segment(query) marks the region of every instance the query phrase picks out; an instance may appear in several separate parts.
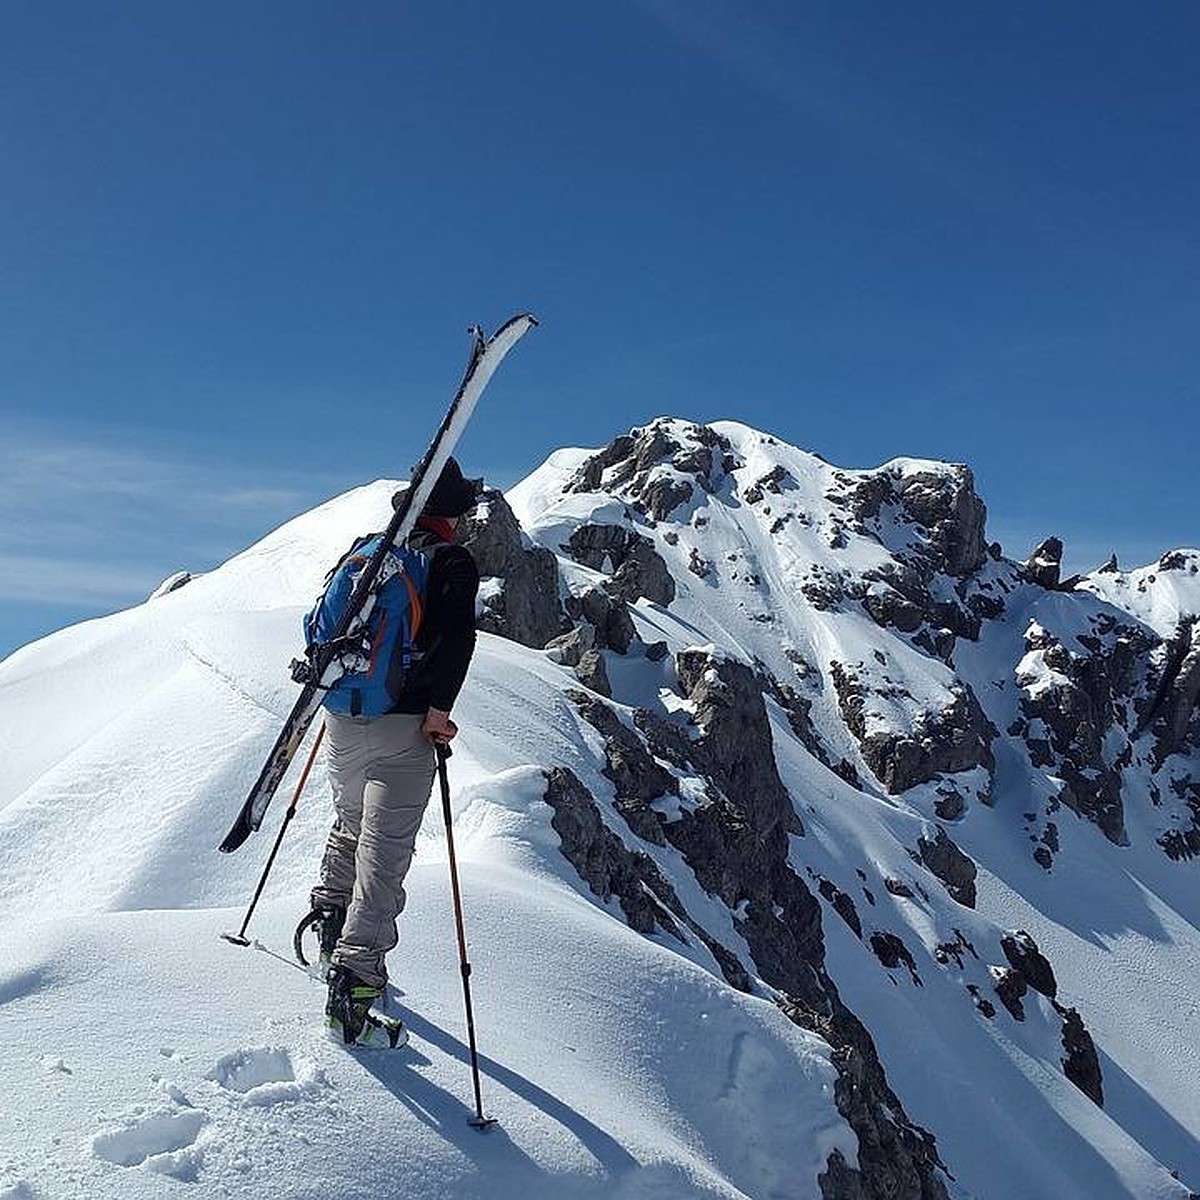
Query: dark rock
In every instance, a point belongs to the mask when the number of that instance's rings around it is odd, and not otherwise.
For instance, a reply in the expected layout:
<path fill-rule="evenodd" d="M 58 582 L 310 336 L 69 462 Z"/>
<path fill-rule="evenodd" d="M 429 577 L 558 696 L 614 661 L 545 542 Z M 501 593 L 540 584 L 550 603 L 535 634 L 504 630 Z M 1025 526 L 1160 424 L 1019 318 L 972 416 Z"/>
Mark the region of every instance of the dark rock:
<path fill-rule="evenodd" d="M 939 1173 L 946 1170 L 937 1153 L 935 1137 L 909 1119 L 900 1100 L 891 1089 L 868 1031 L 840 1000 L 831 982 L 826 982 L 829 995 L 826 1010 L 812 1010 L 790 996 L 779 1001 L 782 1011 L 795 1023 L 820 1035 L 835 1049 L 831 1060 L 838 1074 L 834 1095 L 836 1107 L 858 1138 L 858 1167 L 852 1169 L 837 1151 L 830 1154 L 825 1171 L 817 1177 L 823 1200 L 947 1200 L 947 1191 Z"/>
<path fill-rule="evenodd" d="M 1063 1017 L 1062 1042 L 1065 1054 L 1062 1064 L 1065 1076 L 1096 1104 L 1103 1109 L 1104 1103 L 1102 1075 L 1095 1044 L 1076 1009 L 1059 1010 Z"/>
<path fill-rule="evenodd" d="M 685 940 L 675 919 L 685 912 L 669 882 L 664 878 L 647 854 L 629 851 L 617 836 L 604 825 L 594 798 L 574 773 L 565 767 L 557 767 L 546 773 L 547 787 L 543 799 L 555 811 L 550 823 L 561 839 L 561 851 L 594 893 L 606 902 L 615 896 L 632 928 L 647 935 L 660 928 L 680 941 Z"/>
<path fill-rule="evenodd" d="M 934 956 L 936 961 L 945 966 L 952 957 L 961 970 L 963 964 L 963 953 L 969 953 L 973 958 L 978 959 L 978 955 L 972 944 L 958 928 L 954 929 L 955 937 L 953 941 L 939 943 L 935 949 Z"/>
<path fill-rule="evenodd" d="M 914 894 L 912 888 L 907 884 L 900 880 L 890 877 L 884 879 L 885 889 L 891 894 L 898 897 L 909 899 L 914 899 Z"/>
<path fill-rule="evenodd" d="M 902 963 L 906 966 L 914 982 L 920 985 L 921 981 L 918 975 L 915 962 L 908 948 L 899 936 L 889 932 L 876 931 L 870 935 L 869 943 L 873 951 L 886 969 L 894 969 Z"/>
<path fill-rule="evenodd" d="M 577 667 L 584 654 L 595 649 L 597 638 L 595 627 L 588 622 L 582 620 L 579 625 L 569 632 L 553 639 L 546 645 L 545 649 L 552 659 L 564 666 Z"/>
<path fill-rule="evenodd" d="M 572 559 L 598 571 L 608 570 L 611 577 L 605 586 L 615 597 L 631 603 L 643 597 L 666 607 L 675 599 L 676 587 L 665 561 L 656 551 L 651 540 L 634 531 L 613 525 L 585 524 L 574 531 L 565 547 Z"/>
<path fill-rule="evenodd" d="M 1062 556 L 1064 547 L 1062 541 L 1056 537 L 1050 537 L 1039 543 L 1024 564 L 1023 569 L 1027 577 L 1033 582 L 1051 591 L 1059 586 Z"/>
<path fill-rule="evenodd" d="M 1040 951 L 1031 935 L 1024 931 L 1016 930 L 1001 936 L 1001 947 L 1012 969 L 1020 974 L 1031 988 L 1053 1000 L 1057 994 L 1057 984 L 1051 965 Z"/>
<path fill-rule="evenodd" d="M 781 494 L 784 486 L 796 487 L 795 481 L 788 471 L 780 464 L 776 464 L 768 473 L 760 478 L 745 491 L 744 498 L 748 504 L 758 504 L 764 499 L 764 493 Z"/>
<path fill-rule="evenodd" d="M 652 643 L 648 643 L 645 648 L 645 655 L 647 659 L 653 662 L 661 662 L 666 658 L 669 652 L 668 643 L 665 641 L 657 641 Z"/>
<path fill-rule="evenodd" d="M 730 659 L 715 658 L 706 650 L 688 649 L 676 656 L 677 673 L 681 687 L 692 705 L 696 724 L 702 735 L 692 745 L 692 758 L 749 820 L 752 828 L 763 837 L 778 828 L 793 832 L 802 830 L 789 796 L 779 776 L 763 696 L 751 669 Z"/>
<path fill-rule="evenodd" d="M 678 796 L 679 788 L 677 778 L 657 763 L 636 733 L 627 727 L 609 705 L 585 693 L 569 692 L 568 697 L 588 722 L 604 737 L 606 762 L 602 772 L 614 785 L 616 797 L 615 806 L 636 834 L 658 845 L 665 844 L 662 828 L 664 818 L 651 807 L 653 801 L 667 795 Z"/>
<path fill-rule="evenodd" d="M 592 625 L 596 632 L 596 647 L 604 649 L 611 649 L 622 655 L 626 654 L 636 632 L 626 604 L 600 588 L 589 587 L 581 595 L 568 597 L 567 612 L 573 617 L 581 617 Z"/>
<path fill-rule="evenodd" d="M 951 703 L 939 712 L 922 713 L 909 733 L 888 730 L 867 732 L 866 709 L 871 693 L 871 684 L 855 671 L 835 661 L 830 670 L 844 721 L 860 743 L 864 759 L 884 787 L 894 795 L 944 774 L 952 774 L 984 765 L 990 770 L 993 765 L 990 744 L 995 733 L 969 686 L 960 682 L 953 687 Z"/>
<path fill-rule="evenodd" d="M 526 548 L 520 526 L 500 491 L 487 491 L 481 508 L 462 519 L 457 540 L 469 549 L 483 578 L 497 578 L 501 585 L 499 591 L 486 597 L 477 623 L 480 629 L 538 649 L 570 627 L 559 600 L 559 578 L 557 562 L 552 552 L 543 548 Z"/>
<path fill-rule="evenodd" d="M 576 678 L 586 687 L 602 696 L 611 697 L 612 691 L 603 654 L 597 649 L 592 648 L 583 653 L 575 669 Z"/>
<path fill-rule="evenodd" d="M 821 878 L 818 884 L 818 889 L 823 898 L 827 900 L 842 919 L 858 938 L 862 939 L 862 925 L 852 898 L 847 894 L 839 889 L 829 879 Z"/>
<path fill-rule="evenodd" d="M 975 863 L 953 842 L 942 828 L 938 827 L 936 837 L 931 841 L 921 837 L 917 843 L 921 860 L 931 872 L 941 880 L 949 893 L 956 901 L 968 908 L 975 908 L 976 890 L 975 882 L 977 871 Z"/>
<path fill-rule="evenodd" d="M 1046 769 L 1063 782 L 1058 799 L 1077 814 L 1094 823 L 1116 845 L 1127 845 L 1121 785 L 1122 764 L 1106 757 L 1106 747 L 1120 700 L 1132 698 L 1139 685 L 1138 662 L 1152 643 L 1146 634 L 1132 626 L 1112 620 L 1098 627 L 1102 637 L 1077 639 L 1078 651 L 1070 650 L 1047 631 L 1034 624 L 1026 634 L 1026 649 L 1039 654 L 1052 675 L 1036 675 L 1037 687 L 1029 685 L 1020 705 L 1025 721 L 1042 720 L 1049 738 L 1027 738 L 1033 764 Z"/>
<path fill-rule="evenodd" d="M 940 820 L 954 821 L 960 818 L 966 811 L 966 801 L 955 787 L 950 786 L 943 790 L 939 789 L 934 805 L 934 813 Z"/>
<path fill-rule="evenodd" d="M 1023 975 L 1010 968 L 993 968 L 996 993 L 1005 1007 L 1017 1021 L 1025 1021 L 1025 1014 L 1022 1000 L 1028 989 L 1027 982 Z"/>
<path fill-rule="evenodd" d="M 925 614 L 919 606 L 892 589 L 883 588 L 869 591 L 862 601 L 864 608 L 877 624 L 885 628 L 893 628 L 906 633 L 913 633 L 925 622 Z"/>
<path fill-rule="evenodd" d="M 1192 617 L 1180 621 L 1172 637 L 1161 650 L 1163 665 L 1149 710 L 1140 724 L 1153 729 L 1156 741 L 1155 756 L 1160 765 L 1173 753 L 1184 753 L 1200 744 L 1200 618 Z"/>
<path fill-rule="evenodd" d="M 694 494 L 692 479 L 707 491 L 711 492 L 732 448 L 727 440 L 706 426 L 663 421 L 657 421 L 619 438 L 584 463 L 568 486 L 568 491 L 621 490 L 630 498 L 634 506 L 654 520 L 662 520 Z"/>
<path fill-rule="evenodd" d="M 687 768 L 690 763 L 691 742 L 683 727 L 677 723 L 667 720 L 649 709 L 636 708 L 633 715 L 635 726 L 645 738 L 651 754 L 656 758 L 665 760 L 681 770 Z"/>
<path fill-rule="evenodd" d="M 986 507 L 975 493 L 973 475 L 967 466 L 957 465 L 944 472 L 919 472 L 902 476 L 898 482 L 899 500 L 907 516 L 926 531 L 930 550 L 939 569 L 952 576 L 963 577 L 979 569 L 987 558 L 984 534 Z"/>

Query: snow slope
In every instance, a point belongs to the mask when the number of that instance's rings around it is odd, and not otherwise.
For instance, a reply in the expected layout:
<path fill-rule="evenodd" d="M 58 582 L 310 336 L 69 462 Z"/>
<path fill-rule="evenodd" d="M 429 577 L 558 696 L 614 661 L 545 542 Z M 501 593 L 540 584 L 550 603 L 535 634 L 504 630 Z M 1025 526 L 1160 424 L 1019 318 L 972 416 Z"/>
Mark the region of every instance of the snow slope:
<path fill-rule="evenodd" d="M 484 635 L 459 716 L 465 731 L 451 766 L 487 1109 L 501 1124 L 487 1135 L 470 1130 L 471 1089 L 441 822 L 436 803 L 423 830 L 394 970 L 413 1043 L 392 1055 L 353 1057 L 322 1039 L 318 1021 L 323 994 L 303 972 L 217 937 L 240 922 L 275 826 L 232 858 L 214 852 L 291 699 L 284 668 L 294 649 L 298 617 L 329 563 L 356 532 L 379 523 L 394 485 L 383 482 L 347 495 L 291 523 L 213 573 L 129 612 L 69 629 L 15 654 L 0 667 L 4 774 L 0 802 L 0 1006 L 12 1035 L 1 1053 L 0 1197 L 212 1195 L 491 1197 L 817 1196 L 816 1176 L 835 1144 L 853 1162 L 855 1141 L 833 1108 L 828 1046 L 789 1023 L 769 1001 L 736 993 L 678 953 L 640 937 L 591 902 L 555 849 L 539 764 L 570 761 L 595 774 L 576 721 L 558 700 L 559 674 L 543 657 Z M 250 932 L 286 955 L 329 820 L 321 768 L 316 769 Z"/>
<path fill-rule="evenodd" d="M 501 1121 L 487 1136 L 468 1129 L 471 1100 L 441 814 L 432 806 L 420 838 L 393 973 L 413 1043 L 393 1056 L 350 1057 L 318 1036 L 321 991 L 299 969 L 216 937 L 239 924 L 282 812 L 290 779 L 258 838 L 233 857 L 214 852 L 291 703 L 299 615 L 352 536 L 385 523 L 393 483 L 381 480 L 299 517 L 219 569 L 128 612 L 60 632 L 0 663 L 0 1012 L 20 1035 L 0 1049 L 0 1200 L 63 1195 L 235 1195 L 471 1197 L 811 1197 L 832 1149 L 856 1164 L 858 1141 L 835 1107 L 836 1068 L 828 1044 L 785 1019 L 758 978 L 749 995 L 730 988 L 704 942 L 633 933 L 616 901 L 597 898 L 560 853 L 542 771 L 568 766 L 592 793 L 611 832 L 656 863 L 696 922 L 756 973 L 740 915 L 707 893 L 676 849 L 637 838 L 616 809 L 601 738 L 566 695 L 579 682 L 553 655 L 484 634 L 456 715 L 463 729 L 451 765 L 487 1109 Z M 839 497 L 879 484 L 923 487 L 956 476 L 946 465 L 901 458 L 873 472 L 851 472 L 730 421 L 712 427 L 731 447 L 730 461 L 660 520 L 638 512 L 628 479 L 567 491 L 595 450 L 561 450 L 507 496 L 529 539 L 557 555 L 564 592 L 579 595 L 605 578 L 564 549 L 585 524 L 622 526 L 651 541 L 676 583 L 669 605 L 640 598 L 630 609 L 640 641 L 627 655 L 604 651 L 614 711 L 629 729 L 637 706 L 686 721 L 673 655 L 704 645 L 768 673 L 805 701 L 821 756 L 800 738 L 778 698 L 766 700 L 776 762 L 804 831 L 789 838 L 789 864 L 822 901 L 825 966 L 846 1003 L 870 1030 L 891 1084 L 913 1119 L 935 1134 L 952 1197 L 1166 1200 L 1200 1187 L 1197 1008 L 1200 914 L 1192 866 L 1161 854 L 1153 805 L 1127 805 L 1128 846 L 1113 846 L 1089 822 L 1056 813 L 1061 850 L 1048 871 L 1031 859 L 1029 811 L 1054 805 L 1055 786 L 1014 735 L 997 737 L 994 760 L 894 794 L 872 773 L 865 736 L 916 736 L 968 683 L 997 731 L 1008 730 L 1026 693 L 1054 670 L 1026 647 L 1030 626 L 1085 632 L 1089 616 L 1121 609 L 1165 635 L 1199 603 L 1190 574 L 1174 572 L 1169 595 L 1142 574 L 1095 576 L 1072 598 L 1026 585 L 1003 560 L 983 563 L 965 586 L 934 576 L 933 602 L 1004 595 L 1003 611 L 945 660 L 867 616 L 866 605 L 925 536 L 886 499 L 865 523 L 849 522 Z M 1030 991 L 1023 1021 L 980 1015 L 1004 964 L 1000 935 L 1028 929 L 1055 966 L 1061 1002 L 1079 1009 L 1099 1048 L 1107 1103 L 1101 1110 L 1063 1076 L 1060 1014 Z M 319 760 L 250 932 L 285 957 L 330 817 Z M 976 907 L 957 902 L 916 852 L 942 823 L 978 866 Z M 834 680 L 843 667 L 863 684 L 862 731 L 849 729 Z M 657 802 L 663 811 L 704 803 L 705 780 L 674 768 L 681 795 Z M 697 477 L 665 460 L 649 469 L 649 482 L 681 486 Z M 871 942 L 893 936 L 911 957 L 886 967 Z M 961 816 L 940 821 L 947 781 L 964 803 Z M 692 427 L 673 421 L 665 428 L 691 449 Z M 644 646 L 661 640 L 668 656 L 647 658 Z"/>

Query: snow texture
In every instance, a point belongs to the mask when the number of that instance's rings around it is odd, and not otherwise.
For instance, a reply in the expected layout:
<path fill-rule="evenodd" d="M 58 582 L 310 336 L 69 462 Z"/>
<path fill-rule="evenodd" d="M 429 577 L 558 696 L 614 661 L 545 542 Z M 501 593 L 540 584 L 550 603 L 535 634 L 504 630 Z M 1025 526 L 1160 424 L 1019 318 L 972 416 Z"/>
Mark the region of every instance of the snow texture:
<path fill-rule="evenodd" d="M 855 1166 L 858 1142 L 833 1102 L 837 1073 L 828 1044 L 788 1021 L 760 980 L 749 995 L 730 988 L 703 942 L 634 933 L 615 901 L 596 898 L 561 854 L 544 797 L 546 768 L 569 766 L 597 798 L 607 826 L 658 865 L 693 918 L 754 971 L 736 914 L 703 890 L 675 850 L 639 840 L 616 812 L 601 739 L 565 697 L 578 682 L 552 655 L 484 635 L 455 716 L 463 729 L 450 767 L 486 1107 L 499 1126 L 475 1132 L 442 816 L 433 804 L 419 838 L 388 1003 L 413 1035 L 398 1052 L 351 1055 L 321 1035 L 322 989 L 285 962 L 330 818 L 324 760 L 313 771 L 243 949 L 217 936 L 238 926 L 287 802 L 281 797 L 259 836 L 233 857 L 214 852 L 295 696 L 286 665 L 299 649 L 299 622 L 328 568 L 355 536 L 386 523 L 395 481 L 377 481 L 300 516 L 210 574 L 161 588 L 141 607 L 58 632 L 0 662 L 0 1002 L 9 1036 L 0 1052 L 0 1199 L 196 1195 L 346 1198 L 365 1195 L 539 1200 L 820 1197 L 817 1179 L 834 1149 Z M 567 491 L 594 450 L 562 450 L 506 496 L 530 540 L 559 554 L 565 590 L 580 593 L 601 578 L 563 550 L 584 522 L 624 526 L 651 540 L 678 585 L 668 608 L 642 599 L 630 608 L 641 643 L 667 642 L 666 659 L 604 652 L 616 709 L 628 726 L 638 704 L 686 723 L 673 655 L 703 645 L 773 675 L 806 701 L 817 745 L 804 744 L 775 698 L 767 706 L 778 769 L 805 830 L 789 842 L 795 872 L 853 900 L 862 934 L 824 907 L 825 963 L 847 1005 L 867 1026 L 908 1115 L 936 1135 L 952 1197 L 1168 1200 L 1200 1186 L 1199 903 L 1192 865 L 1168 861 L 1155 844 L 1154 812 L 1131 808 L 1124 848 L 1062 812 L 1053 872 L 1033 861 L 1021 814 L 1053 802 L 1052 789 L 1005 730 L 1056 671 L 1028 641 L 1034 624 L 1061 639 L 1090 625 L 1059 596 L 1021 583 L 1003 561 L 979 566 L 971 585 L 1005 593 L 1004 613 L 956 646 L 952 665 L 868 617 L 859 598 L 929 539 L 890 499 L 856 522 L 839 498 L 859 486 L 959 478 L 944 464 L 899 458 L 874 472 L 848 472 L 732 421 L 713 426 L 732 452 L 676 509 L 650 521 L 620 482 Z M 979 868 L 976 908 L 957 903 L 915 850 L 937 830 L 940 778 L 893 796 L 876 779 L 831 683 L 839 663 L 863 686 L 865 733 L 914 738 L 967 681 L 998 732 L 994 759 L 951 777 L 966 806 L 950 832 Z M 1061 1003 L 1078 1006 L 1100 1050 L 1107 1105 L 1096 1106 L 1062 1075 L 1061 1019 L 1049 1000 L 1029 991 L 1018 1022 L 995 999 L 1002 933 L 1027 929 L 1054 965 Z M 1097 611 L 1121 611 L 1166 637 L 1200 606 L 1194 550 L 1171 569 L 1094 575 L 1081 585 Z M 706 801 L 701 779 L 671 767 L 680 788 L 653 805 L 668 821 Z M 894 934 L 913 961 L 888 968 L 871 949 L 871 934 Z M 695 477 L 663 465 L 650 478 L 678 486 Z M 953 603 L 958 585 L 938 575 L 933 599 Z M 666 422 L 670 434 L 689 446 L 693 426 Z"/>

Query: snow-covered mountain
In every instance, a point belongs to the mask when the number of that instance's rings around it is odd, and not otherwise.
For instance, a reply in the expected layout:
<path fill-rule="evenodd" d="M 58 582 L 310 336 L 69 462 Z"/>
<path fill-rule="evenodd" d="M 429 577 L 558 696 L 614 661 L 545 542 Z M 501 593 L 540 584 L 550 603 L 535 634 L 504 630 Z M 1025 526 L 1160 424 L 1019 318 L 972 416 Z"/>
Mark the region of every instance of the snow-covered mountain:
<path fill-rule="evenodd" d="M 365 486 L 293 521 L 211 574 L 174 581 L 139 608 L 60 632 L 0 663 L 0 1010 L 4 1016 L 0 1197 L 220 1195 L 494 1197 L 1169 1198 L 1200 1188 L 1199 904 L 1193 858 L 1200 850 L 1200 551 L 1175 550 L 1151 568 L 1061 580 L 1053 538 L 1019 564 L 985 541 L 985 511 L 966 468 L 907 458 L 853 472 L 737 424 L 659 420 L 598 450 L 562 450 L 504 498 L 494 492 L 467 536 L 483 572 L 480 647 L 456 716 L 464 729 L 451 764 L 486 1106 L 501 1122 L 489 1135 L 474 1132 L 443 830 L 435 803 L 422 832 L 393 970 L 413 1042 L 395 1055 L 351 1057 L 319 1036 L 320 992 L 300 970 L 216 937 L 240 922 L 282 812 L 237 856 L 214 853 L 295 693 L 285 667 L 298 648 L 298 617 L 351 537 L 385 523 L 393 482 Z M 330 812 L 317 765 L 250 931 L 283 956 L 305 901 Z"/>

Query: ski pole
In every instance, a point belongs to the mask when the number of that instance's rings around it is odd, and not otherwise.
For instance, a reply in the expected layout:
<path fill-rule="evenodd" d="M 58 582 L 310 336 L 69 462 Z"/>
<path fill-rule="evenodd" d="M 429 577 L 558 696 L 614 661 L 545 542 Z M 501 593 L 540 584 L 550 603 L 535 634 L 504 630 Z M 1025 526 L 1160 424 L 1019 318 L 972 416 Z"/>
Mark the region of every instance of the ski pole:
<path fill-rule="evenodd" d="M 307 781 L 325 732 L 326 727 L 323 723 L 318 732 L 278 834 L 238 933 L 234 934 L 226 932 L 221 934 L 222 938 L 236 945 L 247 946 L 251 944 L 245 934 L 252 915 L 263 890 L 286 831 L 295 813 L 299 799 Z"/>
<path fill-rule="evenodd" d="M 462 907 L 452 829 L 452 817 L 447 765 L 452 750 L 447 744 L 437 743 L 434 748 L 436 752 L 447 841 L 451 883 L 464 996 L 476 1112 L 468 1121 L 472 1127 L 483 1130 L 496 1123 L 496 1119 L 484 1116 L 482 1104 L 480 1077 L 470 989 L 471 966 L 468 962 Z"/>

